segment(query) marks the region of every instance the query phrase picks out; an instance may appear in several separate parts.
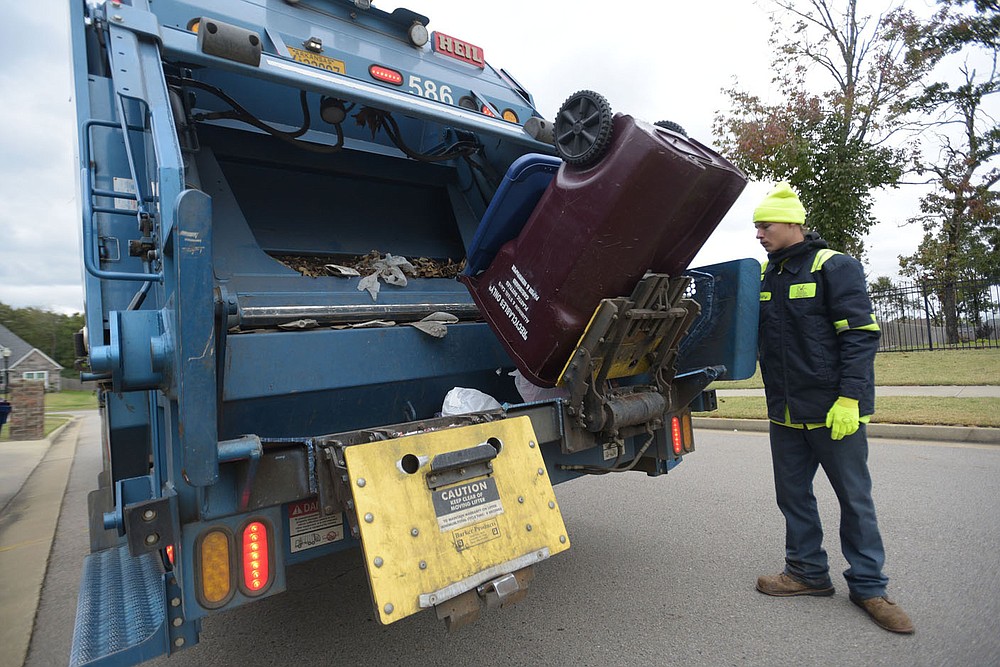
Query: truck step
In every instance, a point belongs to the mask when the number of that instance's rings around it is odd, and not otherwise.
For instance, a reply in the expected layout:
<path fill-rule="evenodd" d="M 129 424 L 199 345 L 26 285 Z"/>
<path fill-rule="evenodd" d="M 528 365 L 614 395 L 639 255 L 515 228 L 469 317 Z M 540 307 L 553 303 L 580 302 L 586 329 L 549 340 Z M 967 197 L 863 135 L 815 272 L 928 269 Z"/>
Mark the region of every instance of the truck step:
<path fill-rule="evenodd" d="M 158 553 L 149 553 L 136 557 L 130 556 L 127 544 L 91 554 L 84 560 L 70 663 L 71 667 L 119 662 L 128 655 L 132 660 L 129 664 L 161 655 L 167 651 L 166 640 L 164 570 Z"/>

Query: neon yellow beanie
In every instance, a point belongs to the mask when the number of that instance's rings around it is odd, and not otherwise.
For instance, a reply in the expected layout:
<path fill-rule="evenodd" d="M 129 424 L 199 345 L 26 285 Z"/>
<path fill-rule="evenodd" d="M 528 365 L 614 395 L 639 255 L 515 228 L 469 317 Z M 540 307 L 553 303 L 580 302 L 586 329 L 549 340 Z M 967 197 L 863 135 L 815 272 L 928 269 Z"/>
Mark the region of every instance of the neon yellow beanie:
<path fill-rule="evenodd" d="M 753 217 L 754 223 L 763 222 L 800 224 L 805 224 L 805 210 L 797 195 L 787 182 L 779 182 L 755 210 Z"/>

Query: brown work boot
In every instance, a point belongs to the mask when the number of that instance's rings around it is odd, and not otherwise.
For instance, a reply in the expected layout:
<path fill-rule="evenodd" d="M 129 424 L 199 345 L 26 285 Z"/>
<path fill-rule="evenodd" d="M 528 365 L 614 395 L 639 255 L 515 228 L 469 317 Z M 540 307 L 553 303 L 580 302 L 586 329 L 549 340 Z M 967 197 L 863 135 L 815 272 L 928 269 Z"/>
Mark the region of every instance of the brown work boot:
<path fill-rule="evenodd" d="M 781 597 L 785 597 L 805 595 L 814 596 L 831 596 L 836 591 L 832 585 L 825 587 L 813 587 L 796 580 L 783 572 L 776 575 L 763 575 L 758 578 L 756 587 L 758 591 L 767 595 Z"/>
<path fill-rule="evenodd" d="M 885 596 L 862 599 L 851 593 L 850 598 L 852 602 L 863 609 L 875 623 L 884 629 L 895 633 L 908 634 L 914 633 L 914 627 L 908 615 L 895 603 Z"/>

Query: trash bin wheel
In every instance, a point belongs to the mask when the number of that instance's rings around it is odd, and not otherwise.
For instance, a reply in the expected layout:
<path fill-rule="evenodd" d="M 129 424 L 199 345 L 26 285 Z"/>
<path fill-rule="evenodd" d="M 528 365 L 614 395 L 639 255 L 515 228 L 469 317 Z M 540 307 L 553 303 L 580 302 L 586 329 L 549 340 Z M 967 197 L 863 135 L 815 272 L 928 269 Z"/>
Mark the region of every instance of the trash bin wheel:
<path fill-rule="evenodd" d="M 568 164 L 576 166 L 589 166 L 594 164 L 603 156 L 610 144 L 612 133 L 612 112 L 610 104 L 603 96 L 593 91 L 584 90 L 575 93 L 566 100 L 557 114 L 554 126 L 555 146 L 560 157 Z"/>
<path fill-rule="evenodd" d="M 654 123 L 657 126 L 680 134 L 687 137 L 688 135 L 684 128 L 679 124 L 673 121 L 667 120 L 661 120 Z"/>

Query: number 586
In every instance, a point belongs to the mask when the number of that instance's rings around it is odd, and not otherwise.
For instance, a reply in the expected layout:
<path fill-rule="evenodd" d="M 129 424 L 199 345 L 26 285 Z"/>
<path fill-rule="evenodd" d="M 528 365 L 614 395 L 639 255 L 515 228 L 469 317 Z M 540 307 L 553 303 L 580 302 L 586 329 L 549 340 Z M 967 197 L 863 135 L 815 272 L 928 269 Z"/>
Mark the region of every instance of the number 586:
<path fill-rule="evenodd" d="M 409 89 L 415 94 L 424 98 L 439 101 L 453 106 L 454 102 L 451 89 L 448 85 L 438 85 L 435 81 L 410 75 L 408 82 Z"/>

